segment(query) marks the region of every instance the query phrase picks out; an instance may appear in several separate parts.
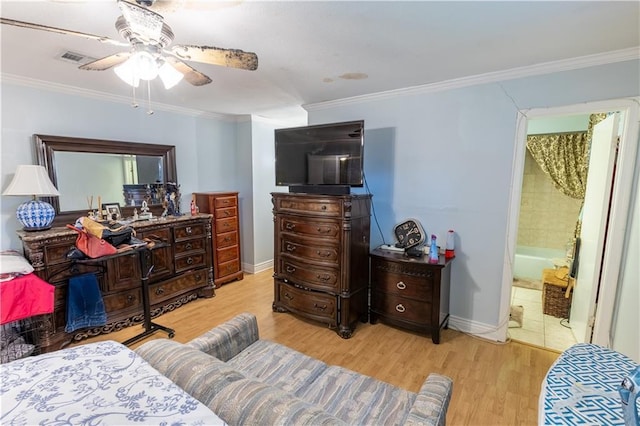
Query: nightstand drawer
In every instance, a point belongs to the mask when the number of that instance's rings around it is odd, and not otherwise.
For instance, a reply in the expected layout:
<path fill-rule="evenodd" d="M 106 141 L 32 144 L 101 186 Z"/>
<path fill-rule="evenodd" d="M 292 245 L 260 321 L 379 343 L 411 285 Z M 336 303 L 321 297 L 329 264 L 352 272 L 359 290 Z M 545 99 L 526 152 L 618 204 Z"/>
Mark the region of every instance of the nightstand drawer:
<path fill-rule="evenodd" d="M 413 298 L 421 300 L 430 301 L 432 297 L 433 287 L 432 273 L 428 271 L 421 277 L 414 275 L 402 274 L 396 264 L 389 262 L 379 261 L 375 259 L 372 261 L 371 274 L 371 280 L 372 284 L 377 290 L 405 297 Z"/>
<path fill-rule="evenodd" d="M 387 316 L 397 320 L 408 321 L 423 325 L 430 325 L 431 321 L 430 317 L 432 312 L 432 308 L 431 303 L 409 299 L 388 294 L 384 295 L 373 291 L 371 299 L 372 310 L 376 312 Z"/>

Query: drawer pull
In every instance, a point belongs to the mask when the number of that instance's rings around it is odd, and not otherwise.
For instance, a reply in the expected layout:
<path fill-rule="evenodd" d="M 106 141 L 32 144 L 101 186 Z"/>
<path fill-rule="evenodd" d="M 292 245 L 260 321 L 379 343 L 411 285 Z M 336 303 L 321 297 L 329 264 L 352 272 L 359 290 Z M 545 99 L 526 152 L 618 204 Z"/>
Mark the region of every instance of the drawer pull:
<path fill-rule="evenodd" d="M 323 227 L 318 227 L 317 230 L 318 233 L 322 234 L 326 234 L 330 232 L 331 232 L 331 228 L 326 228 L 328 227 L 322 228 Z"/>
<path fill-rule="evenodd" d="M 331 256 L 331 252 L 329 251 L 321 251 L 319 250 L 316 252 L 319 257 L 324 257 L 326 258 Z"/>
<path fill-rule="evenodd" d="M 403 290 L 406 289 L 406 284 L 403 282 L 401 281 L 397 283 L 396 286 L 399 290 Z"/>
<path fill-rule="evenodd" d="M 314 308 L 318 310 L 325 311 L 327 309 L 327 305 L 319 305 L 316 303 L 314 303 Z"/>
<path fill-rule="evenodd" d="M 227 222 L 225 222 L 224 224 L 223 222 L 223 227 L 228 228 L 232 225 L 231 224 Z"/>
<path fill-rule="evenodd" d="M 296 246 L 291 244 L 287 244 L 286 249 L 287 251 L 292 252 L 296 250 Z"/>
<path fill-rule="evenodd" d="M 224 238 L 224 242 L 228 242 L 231 241 L 231 238 L 227 236 L 227 237 Z"/>
<path fill-rule="evenodd" d="M 159 287 L 155 290 L 155 294 L 159 296 L 163 294 L 164 294 L 164 289 L 161 287 Z"/>
<path fill-rule="evenodd" d="M 287 222 L 285 226 L 286 229 L 289 230 L 294 230 L 296 227 L 296 225 L 292 223 Z"/>
<path fill-rule="evenodd" d="M 294 273 L 296 270 L 296 268 L 291 266 L 288 266 L 285 268 L 287 273 Z"/>
<path fill-rule="evenodd" d="M 185 247 L 187 251 L 188 250 L 191 250 L 193 246 L 192 245 L 191 243 L 187 243 Z"/>
<path fill-rule="evenodd" d="M 288 299 L 289 300 L 293 300 L 293 296 L 292 296 L 287 292 L 284 293 L 284 298 Z"/>
<path fill-rule="evenodd" d="M 328 280 L 332 277 L 328 274 L 324 274 L 326 275 L 317 275 L 317 279 L 321 281 L 330 281 Z"/>
<path fill-rule="evenodd" d="M 188 265 L 192 265 L 194 262 L 193 258 L 189 257 L 188 257 L 186 261 L 186 262 Z"/>
<path fill-rule="evenodd" d="M 190 235 L 191 233 L 192 235 L 192 228 L 189 226 L 185 228 L 186 233 Z"/>
<path fill-rule="evenodd" d="M 133 295 L 128 295 L 126 300 L 128 305 L 131 305 L 134 300 L 135 299 Z"/>
<path fill-rule="evenodd" d="M 403 313 L 407 310 L 406 309 L 402 304 L 397 304 L 395 308 L 397 312 Z"/>
<path fill-rule="evenodd" d="M 232 213 L 230 211 L 226 211 L 225 210 L 224 215 L 228 217 L 231 216 Z"/>
<path fill-rule="evenodd" d="M 326 211 L 327 210 L 327 206 L 326 205 L 322 205 L 324 206 L 321 206 L 321 210 Z"/>
<path fill-rule="evenodd" d="M 195 277 L 195 281 L 198 282 L 202 280 L 202 276 L 201 274 L 197 274 L 193 277 Z"/>

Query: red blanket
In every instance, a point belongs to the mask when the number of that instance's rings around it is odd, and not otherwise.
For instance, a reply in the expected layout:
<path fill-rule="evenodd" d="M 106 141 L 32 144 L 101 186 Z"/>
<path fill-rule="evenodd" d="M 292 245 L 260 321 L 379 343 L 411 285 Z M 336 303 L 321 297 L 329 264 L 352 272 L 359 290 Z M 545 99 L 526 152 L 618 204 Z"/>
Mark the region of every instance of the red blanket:
<path fill-rule="evenodd" d="M 54 306 L 54 296 L 55 286 L 52 285 L 41 279 L 33 273 L 15 278 L 9 281 L 0 282 L 0 324 L 3 324 L 41 314 L 52 313 Z"/>

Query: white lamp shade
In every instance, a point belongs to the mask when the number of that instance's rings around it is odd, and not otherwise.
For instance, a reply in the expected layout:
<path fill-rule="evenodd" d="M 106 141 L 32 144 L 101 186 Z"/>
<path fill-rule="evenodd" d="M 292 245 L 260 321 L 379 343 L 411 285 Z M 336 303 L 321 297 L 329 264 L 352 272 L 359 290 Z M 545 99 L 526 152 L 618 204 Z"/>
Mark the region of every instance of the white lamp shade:
<path fill-rule="evenodd" d="M 122 79 L 126 83 L 134 87 L 138 87 L 140 80 L 136 72 L 134 62 L 129 59 L 118 66 L 114 67 L 114 71 L 118 77 Z"/>
<path fill-rule="evenodd" d="M 169 89 L 173 87 L 177 84 L 183 79 L 184 75 L 179 71 L 175 69 L 172 65 L 165 61 L 159 69 L 158 74 L 164 85 L 165 89 Z"/>
<path fill-rule="evenodd" d="M 49 178 L 46 170 L 43 166 L 37 165 L 19 165 L 11 182 L 1 195 L 20 196 L 59 196 L 60 194 Z"/>

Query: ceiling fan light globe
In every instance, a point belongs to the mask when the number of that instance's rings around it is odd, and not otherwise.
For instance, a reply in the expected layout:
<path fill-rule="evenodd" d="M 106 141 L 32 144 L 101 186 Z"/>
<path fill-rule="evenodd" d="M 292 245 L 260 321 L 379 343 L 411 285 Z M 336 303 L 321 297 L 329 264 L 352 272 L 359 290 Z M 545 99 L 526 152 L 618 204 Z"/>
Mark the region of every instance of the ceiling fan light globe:
<path fill-rule="evenodd" d="M 133 61 L 130 59 L 120 65 L 115 67 L 114 66 L 114 71 L 119 78 L 129 85 L 138 88 L 140 79 L 138 76 Z"/>
<path fill-rule="evenodd" d="M 133 65 L 136 73 L 139 78 L 143 80 L 151 80 L 155 79 L 158 75 L 158 65 L 155 58 L 148 52 L 144 51 L 140 51 L 135 53 L 128 62 L 133 60 Z"/>
<path fill-rule="evenodd" d="M 165 61 L 158 71 L 158 74 L 164 85 L 165 89 L 170 89 L 179 83 L 183 79 L 184 75 L 167 62 Z"/>

